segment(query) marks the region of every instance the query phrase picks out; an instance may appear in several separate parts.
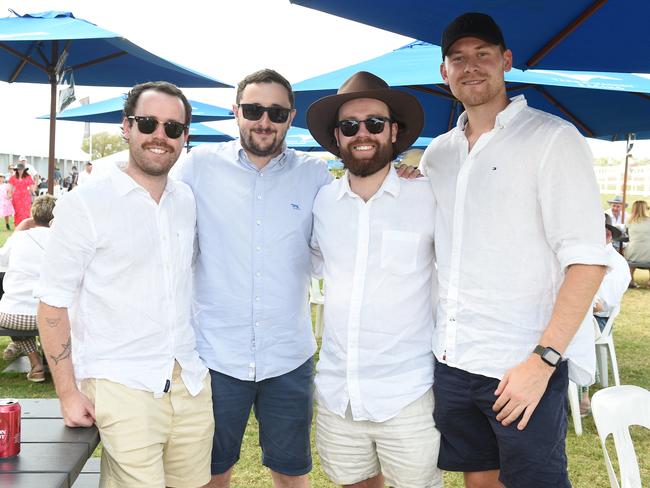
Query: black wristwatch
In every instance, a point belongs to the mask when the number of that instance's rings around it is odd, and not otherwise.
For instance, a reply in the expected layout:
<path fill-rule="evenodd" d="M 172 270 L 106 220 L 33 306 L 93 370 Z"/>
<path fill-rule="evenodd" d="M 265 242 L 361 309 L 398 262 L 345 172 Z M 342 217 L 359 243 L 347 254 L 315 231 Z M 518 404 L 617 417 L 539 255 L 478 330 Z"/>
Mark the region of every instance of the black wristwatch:
<path fill-rule="evenodd" d="M 538 354 L 544 362 L 553 367 L 557 367 L 562 359 L 562 355 L 557 351 L 551 347 L 545 347 L 541 345 L 537 345 L 532 353 Z"/>

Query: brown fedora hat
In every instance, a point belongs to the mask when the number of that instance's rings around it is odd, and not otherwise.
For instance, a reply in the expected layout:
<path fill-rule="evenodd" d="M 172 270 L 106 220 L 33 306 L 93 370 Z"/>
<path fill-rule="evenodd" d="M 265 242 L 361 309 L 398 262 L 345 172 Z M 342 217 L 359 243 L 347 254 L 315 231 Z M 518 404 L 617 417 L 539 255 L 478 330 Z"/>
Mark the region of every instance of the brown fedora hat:
<path fill-rule="evenodd" d="M 324 148 L 335 155 L 339 155 L 339 150 L 334 134 L 339 108 L 347 101 L 360 98 L 369 98 L 383 101 L 389 108 L 392 116 L 398 124 L 397 140 L 394 146 L 394 156 L 409 148 L 419 136 L 424 124 L 424 112 L 416 97 L 405 92 L 391 89 L 386 82 L 372 73 L 362 71 L 354 74 L 344 82 L 335 95 L 326 96 L 314 102 L 308 109 L 306 117 L 309 130 L 316 141 Z"/>

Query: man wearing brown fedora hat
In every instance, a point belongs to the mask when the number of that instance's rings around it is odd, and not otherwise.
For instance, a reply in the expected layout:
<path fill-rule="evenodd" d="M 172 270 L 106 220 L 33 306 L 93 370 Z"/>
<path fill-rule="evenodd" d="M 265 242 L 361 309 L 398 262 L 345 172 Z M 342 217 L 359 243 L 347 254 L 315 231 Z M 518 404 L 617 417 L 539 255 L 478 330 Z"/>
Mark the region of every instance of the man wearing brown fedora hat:
<path fill-rule="evenodd" d="M 567 427 L 566 396 L 568 375 L 579 385 L 593 382 L 595 363 L 590 305 L 608 264 L 602 230 L 602 212 L 589 147 L 574 126 L 556 117 L 529 108 L 523 95 L 508 99 L 503 74 L 512 68 L 512 52 L 507 49 L 502 31 L 492 18 L 482 13 L 465 13 L 454 20 L 443 30 L 441 75 L 453 94 L 466 107 L 455 128 L 436 138 L 426 150 L 421 165 L 432 186 L 437 205 L 435 242 L 440 291 L 433 342 L 436 359 L 434 386 L 436 424 L 442 435 L 439 468 L 464 472 L 466 487 L 570 487 L 564 446 Z"/>
<path fill-rule="evenodd" d="M 344 176 L 321 189 L 314 203 L 314 229 L 312 238 L 316 267 L 325 280 L 325 331 L 315 380 L 318 409 L 316 424 L 316 443 L 324 471 L 334 483 L 352 487 L 383 488 L 385 479 L 390 486 L 409 488 L 442 486 L 441 471 L 435 467 L 440 439 L 433 420 L 433 358 L 431 343 L 433 330 L 432 283 L 435 279 L 433 240 L 435 202 L 427 179 L 408 180 L 399 178 L 391 163 L 395 156 L 410 146 L 420 133 L 423 123 L 423 111 L 416 98 L 407 93 L 390 89 L 385 82 L 371 73 L 360 72 L 347 79 L 335 95 L 322 98 L 310 106 L 307 115 L 308 126 L 315 139 L 327 150 L 340 156 L 347 171 Z"/>

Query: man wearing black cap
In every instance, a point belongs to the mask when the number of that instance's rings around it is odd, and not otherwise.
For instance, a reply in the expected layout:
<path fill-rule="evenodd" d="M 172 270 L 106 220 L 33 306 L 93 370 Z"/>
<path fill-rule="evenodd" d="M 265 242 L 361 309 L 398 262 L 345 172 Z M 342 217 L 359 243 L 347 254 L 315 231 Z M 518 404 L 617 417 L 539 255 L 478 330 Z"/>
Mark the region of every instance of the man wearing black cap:
<path fill-rule="evenodd" d="M 579 385 L 593 382 L 595 361 L 590 306 L 608 263 L 603 243 L 602 216 L 589 148 L 574 126 L 554 116 L 529 108 L 523 96 L 508 99 L 503 74 L 512 68 L 512 52 L 507 49 L 502 32 L 490 16 L 467 12 L 450 23 L 443 33 L 441 75 L 455 97 L 466 107 L 453 130 L 436 138 L 426 150 L 420 166 L 430 179 L 436 201 L 435 246 L 440 289 L 433 343 L 436 360 L 434 387 L 436 408 L 433 416 L 442 435 L 439 468 L 464 472 L 466 487 L 570 487 L 564 443 L 567 427 L 566 398 L 568 375 Z"/>
<path fill-rule="evenodd" d="M 321 188 L 314 202 L 313 248 L 322 256 L 322 273 L 325 279 L 325 331 L 315 380 L 318 409 L 316 424 L 316 443 L 324 471 L 334 483 L 350 487 L 383 488 L 384 483 L 397 488 L 430 488 L 442 486 L 441 471 L 435 467 L 440 439 L 433 420 L 433 359 L 431 344 L 433 330 L 432 283 L 435 279 L 433 239 L 435 204 L 429 183 L 426 179 L 408 180 L 399 178 L 390 162 L 415 141 L 423 126 L 423 112 L 416 98 L 404 92 L 390 89 L 384 81 L 369 72 L 359 72 L 350 77 L 335 94 L 322 98 L 310 106 L 307 115 L 308 126 L 315 139 L 327 150 L 340 156 L 347 170 L 343 177 Z"/>

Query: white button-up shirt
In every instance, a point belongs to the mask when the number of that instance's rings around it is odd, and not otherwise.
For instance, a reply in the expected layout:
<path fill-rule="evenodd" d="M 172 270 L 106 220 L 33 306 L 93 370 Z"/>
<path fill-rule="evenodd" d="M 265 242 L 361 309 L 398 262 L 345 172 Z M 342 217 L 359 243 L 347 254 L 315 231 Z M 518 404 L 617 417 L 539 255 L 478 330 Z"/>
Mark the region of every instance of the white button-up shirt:
<path fill-rule="evenodd" d="M 344 418 L 348 403 L 354 420 L 384 421 L 393 417 L 428 390 L 433 383 L 433 358 L 431 347 L 433 326 L 432 285 L 435 281 L 433 239 L 435 204 L 428 179 L 408 180 L 399 179 L 392 167 L 381 188 L 366 202 L 350 190 L 347 175 L 320 190 L 314 204 L 314 225 L 313 248 L 322 254 L 325 285 L 324 335 L 315 379 L 318 403 Z"/>
<path fill-rule="evenodd" d="M 94 178 L 63 197 L 57 203 L 52 233 L 46 251 L 40 280 L 34 294 L 49 306 L 69 308 L 72 337 L 72 356 L 76 379 L 103 378 L 134 388 L 162 394 L 169 385 L 175 360 L 181 365 L 183 382 L 192 396 L 199 393 L 207 371 L 195 349 L 195 337 L 190 321 L 191 289 L 191 267 L 195 229 L 195 203 L 190 189 L 183 183 L 169 180 L 158 205 L 148 192 L 116 166 L 107 175 Z"/>
<path fill-rule="evenodd" d="M 601 302 L 603 310 L 593 314 L 602 317 L 609 317 L 615 307 L 620 304 L 623 296 L 627 290 L 631 279 L 631 276 L 628 264 L 625 258 L 615 250 L 611 243 L 606 246 L 609 263 L 609 271 L 605 276 L 596 294 L 595 298 Z"/>
<path fill-rule="evenodd" d="M 43 257 L 44 249 L 47 243 L 51 231 L 49 227 L 38 226 L 28 230 L 14 232 L 0 250 L 0 265 L 7 269 L 3 282 L 4 293 L 0 301 L 0 312 L 25 315 L 36 315 L 38 302 L 33 296 L 34 287 L 39 278 Z"/>
<path fill-rule="evenodd" d="M 607 265 L 599 194 L 592 166 L 592 155 L 585 140 L 572 125 L 558 118 L 528 107 L 523 95 L 512 99 L 509 105 L 498 115 L 493 130 L 481 135 L 470 152 L 464 130 L 468 116 L 461 114 L 456 128 L 436 138 L 426 150 L 421 163 L 424 173 L 429 176 L 437 204 L 435 241 L 440 291 L 433 351 L 439 361 L 470 372 L 498 378 L 530 355 L 548 324 L 567 266 L 574 264 Z M 591 311 L 585 310 L 585 318 L 564 355 L 569 359 L 569 375 L 580 384 L 592 383 L 595 365 Z"/>

